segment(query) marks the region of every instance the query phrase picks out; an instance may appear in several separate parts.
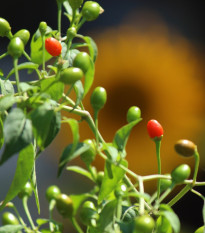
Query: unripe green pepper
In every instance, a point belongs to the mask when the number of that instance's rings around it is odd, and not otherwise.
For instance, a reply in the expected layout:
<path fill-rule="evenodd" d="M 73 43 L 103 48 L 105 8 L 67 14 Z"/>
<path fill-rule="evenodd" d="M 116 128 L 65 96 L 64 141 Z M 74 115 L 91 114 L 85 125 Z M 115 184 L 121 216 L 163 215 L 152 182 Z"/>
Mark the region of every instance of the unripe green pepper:
<path fill-rule="evenodd" d="M 194 233 L 204 233 L 204 229 L 205 227 L 203 226 L 199 227 Z"/>
<path fill-rule="evenodd" d="M 18 37 L 16 37 L 12 39 L 11 40 L 8 46 L 8 53 L 14 58 L 19 58 L 22 54 L 24 50 L 24 44 L 20 38 Z"/>
<path fill-rule="evenodd" d="M 86 165 L 90 165 L 93 161 L 95 158 L 96 154 L 95 147 L 92 140 L 91 139 L 87 139 L 83 141 L 85 142 L 84 143 L 88 145 L 89 145 L 89 149 L 82 153 L 80 156 L 82 160 Z"/>
<path fill-rule="evenodd" d="M 30 182 L 27 182 L 22 190 L 19 192 L 18 197 L 22 199 L 22 198 L 26 196 L 29 197 L 32 195 L 33 190 L 31 185 Z"/>
<path fill-rule="evenodd" d="M 73 202 L 72 200 L 68 195 L 64 194 L 60 193 L 62 194 L 59 194 L 56 198 L 56 207 L 58 211 L 64 218 L 68 218 L 72 217 L 73 213 Z"/>
<path fill-rule="evenodd" d="M 134 233 L 152 233 L 155 226 L 155 222 L 153 218 L 151 216 L 147 215 L 142 215 L 137 217 L 136 216 L 135 223 L 135 228 Z"/>
<path fill-rule="evenodd" d="M 99 110 L 103 108 L 107 100 L 107 95 L 106 90 L 102 87 L 96 87 L 93 92 L 91 96 L 91 97 L 90 101 L 92 106 L 94 110 L 94 111 L 98 112 Z"/>
<path fill-rule="evenodd" d="M 47 23 L 43 21 L 41 22 L 40 22 L 39 26 L 39 30 L 41 34 L 41 35 L 45 35 L 47 28 Z"/>
<path fill-rule="evenodd" d="M 98 218 L 98 216 L 94 203 L 90 201 L 85 201 L 82 206 L 80 213 L 81 220 L 84 225 L 89 225 L 90 227 L 92 219 L 94 219 Z"/>
<path fill-rule="evenodd" d="M 61 192 L 58 186 L 54 185 L 50 186 L 49 186 L 46 191 L 46 199 L 50 202 L 52 200 L 56 200 L 57 197 Z"/>
<path fill-rule="evenodd" d="M 73 66 L 76 67 L 80 68 L 84 73 L 85 74 L 89 68 L 90 66 L 90 57 L 88 53 L 84 52 L 81 52 L 77 54 L 73 61 Z"/>
<path fill-rule="evenodd" d="M 0 17 L 0 35 L 1 37 L 8 36 L 11 31 L 11 29 L 10 25 L 6 19 L 5 21 L 5 19 Z"/>
<path fill-rule="evenodd" d="M 19 223 L 18 219 L 15 217 L 15 215 L 9 212 L 4 212 L 2 215 L 2 225 L 18 225 Z"/>
<path fill-rule="evenodd" d="M 30 37 L 30 32 L 29 31 L 25 29 L 23 29 L 19 30 L 16 34 L 15 32 L 14 37 L 19 37 L 22 41 L 24 43 L 24 47 L 26 45 Z"/>
<path fill-rule="evenodd" d="M 141 112 L 140 108 L 136 106 L 133 106 L 129 108 L 127 114 L 127 122 L 129 123 L 136 120 L 141 118 Z"/>
<path fill-rule="evenodd" d="M 99 15 L 100 14 L 102 9 L 98 3 L 93 1 L 86 1 L 83 6 L 82 11 L 82 15 L 86 20 L 87 21 L 92 21 L 96 19 Z"/>
<path fill-rule="evenodd" d="M 69 67 L 61 71 L 59 81 L 63 82 L 64 84 L 71 85 L 75 83 L 75 82 L 79 80 L 84 76 L 83 72 L 80 68 L 74 67 Z"/>
<path fill-rule="evenodd" d="M 172 182 L 176 184 L 182 183 L 184 180 L 189 178 L 191 171 L 191 167 L 190 169 L 189 165 L 185 164 L 182 164 L 178 166 L 171 172 Z"/>
<path fill-rule="evenodd" d="M 68 27 L 67 33 L 67 37 L 68 39 L 72 39 L 76 36 L 77 32 L 76 28 L 74 27 L 70 27 L 69 29 Z"/>

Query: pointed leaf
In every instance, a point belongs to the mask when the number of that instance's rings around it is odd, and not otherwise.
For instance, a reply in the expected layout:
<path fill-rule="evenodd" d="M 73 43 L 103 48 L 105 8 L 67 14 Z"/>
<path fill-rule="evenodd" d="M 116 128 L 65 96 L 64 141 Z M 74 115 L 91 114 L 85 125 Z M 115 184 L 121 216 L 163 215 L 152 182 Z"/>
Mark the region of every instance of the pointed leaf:
<path fill-rule="evenodd" d="M 64 91 L 64 84 L 61 82 L 55 82 L 56 78 L 55 75 L 54 77 L 45 79 L 41 81 L 41 88 L 42 90 L 46 90 L 45 93 L 48 93 L 50 95 L 51 99 L 58 101 L 62 96 Z M 52 85 L 50 84 L 55 83 Z"/>
<path fill-rule="evenodd" d="M 174 232 L 175 233 L 179 233 L 180 231 L 180 222 L 178 216 L 172 211 L 162 211 L 161 214 L 163 216 L 168 220 L 171 225 Z"/>
<path fill-rule="evenodd" d="M 93 61 L 90 59 L 90 66 L 86 73 L 85 74 L 84 89 L 84 96 L 87 94 L 90 89 L 92 85 L 94 80 L 95 68 Z"/>
<path fill-rule="evenodd" d="M 32 111 L 30 115 L 34 129 L 34 134 L 37 141 L 38 146 L 42 149 L 45 147 L 45 143 L 48 137 L 48 133 L 49 133 L 51 129 L 50 129 L 52 122 L 53 118 L 55 118 L 55 113 L 52 104 L 48 102 L 45 102 L 45 103 L 41 105 Z"/>
<path fill-rule="evenodd" d="M 68 166 L 66 169 L 66 170 L 75 172 L 84 176 L 93 181 L 93 179 L 89 171 L 86 170 L 78 166 Z"/>
<path fill-rule="evenodd" d="M 3 154 L 1 158 L 0 164 L 2 164 L 12 156 L 24 148 L 31 143 L 33 138 L 32 133 L 32 125 L 30 120 L 25 118 L 26 117 L 21 109 L 17 108 L 14 108 L 9 114 L 6 119 L 4 123 L 4 132 L 5 148 Z"/>
<path fill-rule="evenodd" d="M 1 227 L 0 228 L 0 233 L 17 233 L 25 227 L 21 225 L 6 225 Z"/>
<path fill-rule="evenodd" d="M 109 172 L 108 168 L 107 170 L 107 166 L 105 166 L 104 175 L 104 176 L 100 190 L 98 198 L 98 202 L 101 203 L 117 186 L 120 181 L 121 181 L 125 174 L 125 172 L 122 168 L 118 166 L 113 164 L 109 164 L 109 168 L 111 169 L 112 173 L 112 177 L 110 177 Z M 123 160 L 119 162 L 119 163 L 124 166 L 127 167 L 128 165 L 126 160 Z M 106 164 L 110 163 L 106 161 Z"/>
<path fill-rule="evenodd" d="M 129 123 L 121 128 L 117 131 L 114 137 L 113 144 L 119 151 L 123 152 L 125 148 L 128 138 L 133 127 L 143 119 L 140 119 L 142 118 L 138 119 Z"/>
<path fill-rule="evenodd" d="M 84 94 L 84 89 L 81 81 L 80 80 L 78 81 L 74 84 L 74 89 L 76 93 L 77 97 L 75 105 L 73 109 L 74 109 L 79 105 L 83 98 Z"/>
<path fill-rule="evenodd" d="M 40 205 L 38 191 L 37 185 L 36 172 L 36 166 L 34 161 L 33 171 L 32 169 L 31 177 L 30 181 L 33 188 L 33 190 L 35 197 L 36 205 L 38 210 L 38 214 L 40 214 Z"/>
<path fill-rule="evenodd" d="M 14 88 L 13 86 L 9 80 L 5 80 L 5 78 L 1 77 L 0 78 L 0 82 L 1 94 L 3 95 L 14 94 Z"/>
<path fill-rule="evenodd" d="M 34 149 L 32 144 L 30 144 L 22 150 L 20 151 L 17 163 L 17 165 L 14 177 L 12 183 L 6 196 L 4 200 L 2 205 L 0 206 L 0 210 L 2 210 L 6 204 L 7 203 L 17 196 L 18 194 L 23 188 L 26 183 L 29 179 L 34 165 L 34 155 L 35 157 Z"/>
<path fill-rule="evenodd" d="M 14 95 L 10 94 L 6 95 L 2 97 L 0 97 L 0 112 L 3 112 L 12 107 L 16 101 Z"/>
<path fill-rule="evenodd" d="M 90 37 L 88 36 L 84 36 L 83 38 L 87 43 L 87 44 L 89 51 L 91 57 L 94 63 L 95 63 L 98 53 L 98 49 L 96 44 L 94 40 Z"/>
<path fill-rule="evenodd" d="M 88 144 L 82 143 L 78 143 L 77 147 L 76 147 L 75 151 L 72 151 L 73 145 L 71 144 L 66 147 L 63 152 L 60 158 L 58 172 L 58 176 L 60 176 L 61 172 L 62 174 L 62 171 L 66 164 L 67 163 L 73 159 L 77 158 L 82 153 L 86 151 L 87 149 L 88 151 L 89 146 Z"/>

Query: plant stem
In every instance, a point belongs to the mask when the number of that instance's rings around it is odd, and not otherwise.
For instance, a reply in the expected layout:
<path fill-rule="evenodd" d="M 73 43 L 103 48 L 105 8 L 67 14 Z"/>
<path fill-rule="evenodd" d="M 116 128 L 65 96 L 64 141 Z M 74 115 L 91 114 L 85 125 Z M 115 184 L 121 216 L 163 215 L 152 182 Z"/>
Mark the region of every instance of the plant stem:
<path fill-rule="evenodd" d="M 19 79 L 18 66 L 18 58 L 14 58 L 13 62 L 14 60 L 14 68 L 16 81 L 17 89 L 18 93 L 20 93 Z"/>
<path fill-rule="evenodd" d="M 77 222 L 74 216 L 73 218 L 72 216 L 71 221 L 74 227 L 78 233 L 85 233 L 83 231 Z"/>
<path fill-rule="evenodd" d="M 157 161 L 158 167 L 158 174 L 161 175 L 161 165 L 160 150 L 161 144 L 161 140 L 162 139 L 158 140 L 159 139 L 155 140 L 156 148 Z M 157 199 L 159 199 L 160 193 L 160 184 L 161 182 L 159 177 L 157 184 Z"/>
<path fill-rule="evenodd" d="M 51 222 L 52 218 L 52 212 L 55 206 L 56 202 L 54 199 L 50 201 L 49 206 L 49 221 L 50 219 L 49 224 L 49 228 L 52 233 L 54 230 L 53 223 Z"/>
<path fill-rule="evenodd" d="M 0 60 L 1 59 L 8 55 L 8 52 L 5 53 L 0 56 Z"/>
<path fill-rule="evenodd" d="M 28 207 L 27 203 L 28 199 L 27 195 L 26 197 L 25 195 L 22 200 L 24 209 L 30 224 L 33 230 L 35 230 L 35 226 L 31 217 Z"/>
<path fill-rule="evenodd" d="M 170 206 L 172 206 L 179 200 L 190 190 L 191 190 L 192 186 L 191 184 L 187 184 L 173 199 L 167 204 Z"/>
<path fill-rule="evenodd" d="M 61 4 L 58 0 L 57 2 L 58 10 L 58 14 L 57 18 L 58 22 L 58 31 L 61 38 L 61 22 L 62 8 L 62 2 Z"/>
<path fill-rule="evenodd" d="M 144 198 L 142 197 L 144 194 L 144 186 L 143 181 L 140 177 L 138 181 L 139 181 L 139 191 L 142 196 L 140 196 L 139 201 L 139 214 L 142 215 L 144 214 Z"/>
<path fill-rule="evenodd" d="M 44 72 L 45 70 L 45 34 L 42 34 L 42 68 Z"/>
<path fill-rule="evenodd" d="M 199 165 L 200 159 L 199 153 L 198 152 L 196 148 L 194 155 L 195 160 L 195 164 L 193 178 L 193 187 L 195 185 L 197 177 Z"/>

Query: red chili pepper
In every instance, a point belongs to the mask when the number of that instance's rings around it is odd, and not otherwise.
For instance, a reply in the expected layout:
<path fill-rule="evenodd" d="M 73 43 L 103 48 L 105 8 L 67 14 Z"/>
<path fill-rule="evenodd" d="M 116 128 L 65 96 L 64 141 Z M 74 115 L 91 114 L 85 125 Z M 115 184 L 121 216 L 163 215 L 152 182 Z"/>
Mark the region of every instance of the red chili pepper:
<path fill-rule="evenodd" d="M 148 121 L 147 127 L 148 133 L 151 139 L 161 139 L 163 135 L 163 129 L 159 122 L 156 120 L 152 120 Z"/>
<path fill-rule="evenodd" d="M 62 50 L 62 46 L 60 42 L 54 38 L 50 37 L 51 38 L 47 38 L 45 41 L 45 47 L 48 53 L 53 56 L 58 56 L 60 55 Z"/>

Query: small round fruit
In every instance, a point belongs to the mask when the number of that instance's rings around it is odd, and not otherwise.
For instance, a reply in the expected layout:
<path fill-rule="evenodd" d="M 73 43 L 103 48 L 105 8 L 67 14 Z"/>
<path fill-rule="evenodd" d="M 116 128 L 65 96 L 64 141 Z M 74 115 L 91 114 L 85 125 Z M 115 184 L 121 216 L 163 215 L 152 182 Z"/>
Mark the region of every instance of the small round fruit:
<path fill-rule="evenodd" d="M 53 56 L 58 56 L 60 55 L 62 50 L 62 46 L 60 42 L 56 39 L 52 37 L 50 37 L 46 39 L 45 42 L 45 47 L 48 53 Z"/>
<path fill-rule="evenodd" d="M 176 184 L 182 183 L 184 180 L 189 178 L 191 171 L 191 169 L 189 165 L 185 164 L 182 164 L 178 166 L 171 172 L 172 182 Z"/>
<path fill-rule="evenodd" d="M 61 71 L 59 81 L 63 82 L 64 84 L 71 85 L 75 83 L 76 81 L 80 80 L 84 76 L 83 72 L 80 68 L 74 67 L 71 67 L 67 68 Z"/>
<path fill-rule="evenodd" d="M 94 203 L 90 201 L 85 201 L 82 206 L 81 210 L 80 211 L 80 216 L 81 220 L 84 225 L 91 225 L 91 223 L 92 219 L 96 219 L 98 215 L 95 207 Z"/>
<path fill-rule="evenodd" d="M 15 32 L 14 37 L 18 37 L 23 41 L 24 45 L 24 47 L 27 43 L 30 37 L 30 32 L 28 30 L 24 29 L 21 30 L 19 30 L 16 34 Z"/>
<path fill-rule="evenodd" d="M 136 120 L 141 118 L 141 112 L 140 108 L 136 106 L 133 106 L 129 108 L 127 114 L 127 122 L 129 123 Z"/>
<path fill-rule="evenodd" d="M 22 40 L 18 37 L 14 37 L 13 40 L 12 38 L 8 46 L 8 53 L 14 58 L 19 58 L 22 54 L 24 50 L 24 44 Z"/>
<path fill-rule="evenodd" d="M 54 185 L 50 186 L 49 186 L 46 191 L 46 198 L 49 202 L 54 199 L 55 201 L 57 197 L 61 192 L 58 186 Z"/>
<path fill-rule="evenodd" d="M 96 181 L 97 185 L 101 186 L 104 176 L 104 171 L 99 171 L 97 174 L 97 176 Z"/>
<path fill-rule="evenodd" d="M 114 192 L 114 194 L 116 197 L 117 198 L 122 197 L 124 194 L 125 196 L 125 194 L 127 190 L 127 188 L 125 184 L 119 184 L 116 188 Z"/>
<path fill-rule="evenodd" d="M 30 182 L 27 182 L 22 190 L 19 192 L 18 197 L 22 199 L 22 198 L 26 196 L 29 197 L 32 195 L 33 191 L 32 187 Z"/>
<path fill-rule="evenodd" d="M 83 6 L 82 10 L 82 14 L 83 16 L 86 20 L 87 21 L 92 21 L 96 19 L 99 15 L 101 11 L 101 7 L 100 6 L 97 2 L 91 1 L 86 1 Z"/>
<path fill-rule="evenodd" d="M 204 233 L 204 231 L 205 227 L 203 226 L 199 227 L 194 233 Z"/>
<path fill-rule="evenodd" d="M 152 233 L 155 226 L 155 222 L 153 218 L 151 216 L 147 215 L 144 215 L 136 217 L 135 222 L 135 228 L 134 233 Z"/>
<path fill-rule="evenodd" d="M 58 211 L 64 218 L 68 218 L 72 217 L 73 211 L 73 202 L 72 200 L 68 195 L 64 194 L 59 194 L 56 198 L 56 207 Z"/>
<path fill-rule="evenodd" d="M 3 37 L 8 35 L 9 33 L 10 31 L 11 33 L 11 29 L 10 25 L 6 19 L 5 21 L 5 19 L 0 17 L 0 36 Z"/>
<path fill-rule="evenodd" d="M 90 98 L 91 104 L 92 106 L 95 111 L 98 111 L 103 108 L 107 100 L 107 95 L 106 90 L 102 87 L 96 87 L 93 92 L 91 96 L 91 100 Z"/>
<path fill-rule="evenodd" d="M 42 36 L 43 35 L 46 33 L 47 27 L 47 23 L 43 21 L 41 22 L 40 22 L 39 26 L 39 30 Z"/>
<path fill-rule="evenodd" d="M 96 153 L 94 144 L 92 140 L 91 139 L 87 139 L 83 142 L 88 145 L 89 145 L 89 146 L 88 150 L 87 150 L 80 155 L 80 156 L 82 160 L 86 165 L 90 165 L 93 161 L 95 159 Z"/>
<path fill-rule="evenodd" d="M 18 225 L 19 223 L 18 219 L 15 217 L 15 215 L 9 212 L 4 212 L 2 215 L 2 225 Z"/>
<path fill-rule="evenodd" d="M 178 140 L 175 145 L 175 151 L 179 154 L 185 157 L 190 157 L 194 155 L 197 147 L 196 146 L 192 141 L 184 139 L 180 139 L 182 140 Z"/>
<path fill-rule="evenodd" d="M 74 27 L 70 27 L 69 29 L 68 27 L 67 33 L 67 37 L 68 39 L 72 39 L 76 36 L 77 32 L 76 28 Z"/>
<path fill-rule="evenodd" d="M 84 52 L 81 52 L 77 54 L 73 61 L 73 66 L 76 67 L 80 68 L 84 73 L 85 74 L 89 68 L 90 66 L 90 57 L 88 53 Z"/>

